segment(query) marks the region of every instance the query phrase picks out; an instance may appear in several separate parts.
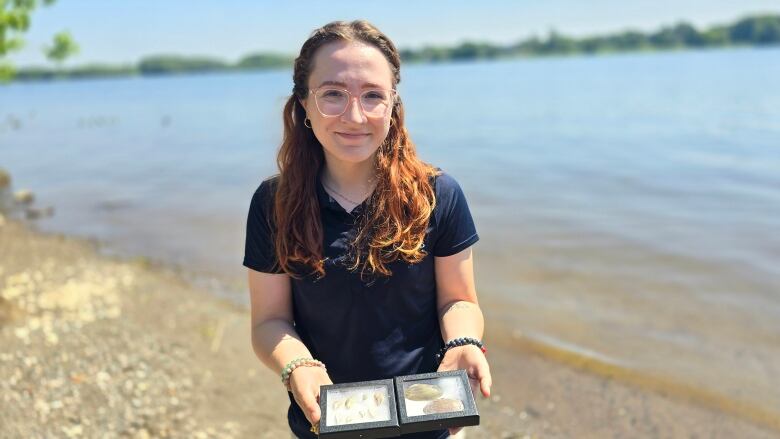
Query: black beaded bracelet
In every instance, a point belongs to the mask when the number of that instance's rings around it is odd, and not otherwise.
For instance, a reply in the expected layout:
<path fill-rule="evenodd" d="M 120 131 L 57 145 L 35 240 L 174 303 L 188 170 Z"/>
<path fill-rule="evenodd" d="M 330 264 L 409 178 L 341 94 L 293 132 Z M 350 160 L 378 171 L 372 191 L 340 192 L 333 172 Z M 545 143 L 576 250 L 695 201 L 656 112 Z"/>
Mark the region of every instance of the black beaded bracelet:
<path fill-rule="evenodd" d="M 487 351 L 484 345 L 481 341 L 474 338 L 468 337 L 461 337 L 448 341 L 444 346 L 435 356 L 437 363 L 441 362 L 447 350 L 454 347 L 466 345 L 474 345 L 480 348 L 480 349 L 485 355 Z"/>

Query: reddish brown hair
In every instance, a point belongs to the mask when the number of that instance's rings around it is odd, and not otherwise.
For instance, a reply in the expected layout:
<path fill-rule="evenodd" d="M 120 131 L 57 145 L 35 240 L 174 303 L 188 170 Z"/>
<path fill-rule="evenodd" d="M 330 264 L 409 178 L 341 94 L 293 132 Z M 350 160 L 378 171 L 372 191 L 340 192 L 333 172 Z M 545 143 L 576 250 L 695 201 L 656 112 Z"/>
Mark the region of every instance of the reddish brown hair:
<path fill-rule="evenodd" d="M 400 81 L 400 56 L 394 44 L 378 29 L 366 21 L 359 20 L 350 22 L 332 22 L 314 31 L 303 45 L 294 65 L 294 88 L 283 110 L 284 135 L 277 159 L 279 178 L 275 196 L 274 215 L 277 230 L 275 246 L 280 265 L 285 272 L 296 277 L 301 273 L 294 266 L 306 266 L 320 277 L 325 275 L 322 253 L 323 237 L 318 200 L 316 194 L 317 176 L 324 163 L 323 148 L 312 131 L 304 126 L 305 110 L 300 103 L 308 97 L 308 82 L 316 52 L 322 46 L 335 41 L 358 41 L 375 47 L 382 52 L 390 65 L 394 89 Z M 388 264 L 400 258 L 409 263 L 420 262 L 426 255 L 423 244 L 427 226 L 435 204 L 432 177 L 438 174 L 437 170 L 419 159 L 404 124 L 403 106 L 399 97 L 393 108 L 388 135 L 377 151 L 376 166 L 377 184 L 358 225 L 358 231 L 350 251 L 351 270 L 360 269 L 362 273 L 391 275 Z"/>

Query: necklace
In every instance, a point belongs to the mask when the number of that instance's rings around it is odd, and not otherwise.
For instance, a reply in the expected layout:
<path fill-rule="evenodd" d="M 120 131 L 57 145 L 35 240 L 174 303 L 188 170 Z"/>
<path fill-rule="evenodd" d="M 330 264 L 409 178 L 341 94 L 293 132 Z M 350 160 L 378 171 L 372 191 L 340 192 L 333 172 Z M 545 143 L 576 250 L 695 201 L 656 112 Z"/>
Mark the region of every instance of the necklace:
<path fill-rule="evenodd" d="M 350 199 L 335 190 L 323 182 L 323 186 L 327 189 L 340 197 L 345 200 L 353 204 L 358 205 L 362 203 L 363 202 L 357 202 Z M 370 191 L 369 191 L 363 196 L 366 197 Z"/>

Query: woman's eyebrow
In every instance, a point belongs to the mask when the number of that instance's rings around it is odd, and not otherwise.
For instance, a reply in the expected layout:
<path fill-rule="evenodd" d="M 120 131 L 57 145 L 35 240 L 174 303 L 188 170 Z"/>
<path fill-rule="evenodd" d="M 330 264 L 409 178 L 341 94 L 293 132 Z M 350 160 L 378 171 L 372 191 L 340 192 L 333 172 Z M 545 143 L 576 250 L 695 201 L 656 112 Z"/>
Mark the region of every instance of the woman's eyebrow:
<path fill-rule="evenodd" d="M 345 88 L 345 89 L 348 88 L 347 84 L 343 82 L 326 80 L 322 82 L 319 86 L 320 87 L 328 85 L 333 86 L 337 86 Z M 369 83 L 365 83 L 360 87 L 363 88 L 385 88 L 381 86 L 373 83 L 367 82 Z"/>

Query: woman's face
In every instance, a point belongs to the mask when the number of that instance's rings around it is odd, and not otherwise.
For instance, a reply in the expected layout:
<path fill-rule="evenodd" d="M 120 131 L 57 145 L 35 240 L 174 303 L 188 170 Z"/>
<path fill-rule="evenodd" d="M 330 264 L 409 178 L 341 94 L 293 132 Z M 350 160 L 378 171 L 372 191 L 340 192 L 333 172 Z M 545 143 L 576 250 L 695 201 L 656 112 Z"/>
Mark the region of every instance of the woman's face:
<path fill-rule="evenodd" d="M 308 84 L 309 90 L 316 90 L 323 86 L 348 90 L 354 98 L 350 99 L 346 109 L 340 116 L 323 116 L 316 106 L 314 93 L 310 93 L 303 104 L 315 135 L 322 145 L 327 159 L 353 163 L 359 163 L 371 159 L 388 134 L 392 111 L 392 107 L 382 116 L 371 116 L 365 114 L 359 100 L 360 95 L 367 89 L 392 89 L 392 73 L 390 65 L 381 52 L 373 46 L 364 43 L 339 41 L 327 44 L 318 49 L 314 57 L 313 69 L 309 77 Z"/>

